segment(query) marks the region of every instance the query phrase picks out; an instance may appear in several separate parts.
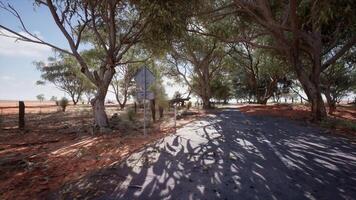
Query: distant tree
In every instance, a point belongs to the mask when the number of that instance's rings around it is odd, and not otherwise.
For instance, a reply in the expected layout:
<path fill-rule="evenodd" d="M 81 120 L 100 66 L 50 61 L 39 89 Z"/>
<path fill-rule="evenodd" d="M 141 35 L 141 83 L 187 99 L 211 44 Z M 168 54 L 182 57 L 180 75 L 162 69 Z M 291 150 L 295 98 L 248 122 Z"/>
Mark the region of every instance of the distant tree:
<path fill-rule="evenodd" d="M 65 92 L 70 96 L 74 105 L 76 105 L 80 99 L 81 96 L 84 91 L 85 87 L 84 86 L 84 82 L 86 78 L 81 74 L 78 68 L 72 67 L 78 64 L 76 62 L 73 58 L 62 53 L 58 53 L 57 57 L 52 57 L 48 58 L 48 64 L 41 62 L 35 62 L 37 69 L 41 71 L 41 77 L 43 80 L 37 82 L 37 84 L 43 84 L 47 81 L 54 84 L 56 87 Z"/>
<path fill-rule="evenodd" d="M 112 80 L 110 84 L 110 91 L 114 94 L 116 99 L 119 104 L 119 105 L 122 110 L 125 106 L 130 95 L 133 91 L 133 82 L 132 80 L 138 69 L 143 65 L 147 65 L 148 56 L 147 53 L 138 46 L 139 47 L 132 48 L 125 56 L 130 61 L 126 63 L 117 66 L 116 69 L 116 74 L 114 75 Z"/>
<path fill-rule="evenodd" d="M 183 81 L 188 85 L 190 90 L 201 98 L 203 103 L 203 108 L 206 109 L 210 108 L 210 100 L 212 96 L 211 82 L 223 67 L 224 59 L 226 55 L 224 51 L 224 46 L 220 43 L 208 37 L 187 33 L 185 37 L 178 42 L 173 44 L 166 58 L 169 65 L 169 74 Z"/>
<path fill-rule="evenodd" d="M 215 77 L 214 78 L 211 83 L 212 97 L 220 102 L 221 101 L 223 101 L 224 104 L 227 104 L 229 99 L 233 98 L 232 97 L 232 85 L 231 81 L 227 78 L 228 76 L 228 74 L 221 73 Z"/>
<path fill-rule="evenodd" d="M 40 100 L 38 101 L 42 102 L 46 99 L 45 98 L 44 94 L 40 94 L 36 96 L 37 100 Z"/>
<path fill-rule="evenodd" d="M 336 104 L 339 103 L 342 98 L 352 91 L 356 84 L 356 69 L 355 64 L 352 60 L 344 58 L 338 61 L 331 67 L 327 69 L 322 73 L 321 80 L 321 86 L 322 92 L 326 97 L 329 108 L 329 114 L 332 114 L 336 109 Z"/>
<path fill-rule="evenodd" d="M 57 97 L 56 96 L 52 96 L 50 99 L 50 101 L 52 101 L 56 102 L 57 101 Z"/>
<path fill-rule="evenodd" d="M 233 59 L 235 66 L 231 69 L 234 76 L 235 82 L 234 87 L 243 87 L 235 90 L 238 92 L 242 92 L 247 94 L 255 99 L 257 104 L 266 104 L 269 99 L 274 95 L 277 89 L 277 85 L 280 80 L 287 75 L 287 69 L 283 60 L 274 55 L 270 52 L 266 50 L 262 50 L 256 49 L 247 43 L 241 43 L 237 45 L 230 45 L 231 49 L 229 52 L 230 57 Z"/>
<path fill-rule="evenodd" d="M 86 98 L 87 102 L 87 104 L 90 104 L 92 99 L 93 97 L 94 99 L 95 93 L 95 88 L 92 84 L 91 82 L 86 82 L 84 85 L 84 89 L 83 94 Z"/>

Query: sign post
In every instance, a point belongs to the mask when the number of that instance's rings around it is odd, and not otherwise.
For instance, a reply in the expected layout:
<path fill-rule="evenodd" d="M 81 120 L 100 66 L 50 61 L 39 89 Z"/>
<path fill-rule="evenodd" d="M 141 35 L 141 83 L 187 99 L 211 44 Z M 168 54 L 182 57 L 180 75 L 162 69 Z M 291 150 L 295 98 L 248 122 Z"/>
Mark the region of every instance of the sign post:
<path fill-rule="evenodd" d="M 175 134 L 177 129 L 176 126 L 177 115 L 176 108 L 176 104 L 174 104 L 174 126 Z"/>
<path fill-rule="evenodd" d="M 140 90 L 137 93 L 137 99 L 142 99 L 144 104 L 144 133 L 145 137 L 147 133 L 146 126 L 146 100 L 149 99 L 154 99 L 154 94 L 151 92 L 146 90 L 154 83 L 155 79 L 155 78 L 152 72 L 145 67 L 142 67 L 136 74 L 134 78 L 136 83 L 139 87 Z"/>
<path fill-rule="evenodd" d="M 144 70 L 144 101 L 143 99 L 144 105 L 144 135 L 145 137 L 147 133 L 146 132 L 146 97 L 147 81 L 147 75 L 146 71 L 148 70 Z"/>

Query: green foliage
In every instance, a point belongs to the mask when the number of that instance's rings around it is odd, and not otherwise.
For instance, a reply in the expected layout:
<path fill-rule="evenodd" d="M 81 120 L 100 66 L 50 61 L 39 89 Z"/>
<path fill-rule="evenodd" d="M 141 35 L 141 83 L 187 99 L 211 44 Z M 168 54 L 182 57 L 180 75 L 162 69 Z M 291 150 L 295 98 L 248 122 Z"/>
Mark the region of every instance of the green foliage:
<path fill-rule="evenodd" d="M 232 83 L 232 88 L 235 97 L 239 99 L 249 99 L 247 100 L 255 99 L 259 103 L 265 103 L 278 89 L 278 83 L 290 75 L 290 72 L 284 60 L 271 52 L 266 50 L 256 49 L 247 44 L 233 45 L 229 54 L 231 58 L 235 62 L 229 73 Z"/>
<path fill-rule="evenodd" d="M 150 49 L 154 54 L 158 55 L 162 54 L 165 50 L 169 48 L 171 42 L 182 37 L 185 33 L 186 27 L 188 26 L 190 18 L 201 4 L 196 0 L 172 0 L 168 1 L 162 0 L 149 1 L 145 0 L 138 0 L 136 4 L 137 8 L 148 15 L 147 19 L 154 23 L 149 24 L 146 29 L 143 37 L 144 45 Z"/>
<path fill-rule="evenodd" d="M 42 102 L 46 99 L 45 98 L 44 94 L 40 94 L 36 96 L 37 100 L 40 100 L 38 101 Z"/>
<path fill-rule="evenodd" d="M 63 98 L 59 100 L 57 104 L 59 105 L 57 106 L 60 106 L 63 112 L 65 112 L 67 105 L 68 107 L 69 102 L 67 98 L 63 97 Z"/>
<path fill-rule="evenodd" d="M 232 96 L 232 90 L 231 86 L 232 86 L 231 82 L 232 81 L 225 77 L 228 77 L 228 74 L 220 73 L 213 79 L 211 83 L 212 97 L 220 101 L 223 100 L 221 101 L 227 102 Z"/>
<path fill-rule="evenodd" d="M 328 68 L 322 73 L 321 78 L 321 89 L 324 94 L 328 93 L 331 97 L 333 102 L 340 102 L 341 98 L 345 96 L 356 88 L 356 71 L 355 62 L 352 58 L 354 52 L 350 52 L 350 54 L 347 54 L 340 59 L 332 66 Z"/>
<path fill-rule="evenodd" d="M 77 62 L 74 58 L 64 54 L 56 52 L 56 57 L 48 57 L 48 64 L 41 62 L 35 62 L 38 70 L 42 73 L 41 76 L 42 80 L 38 81 L 37 80 L 37 84 L 45 84 L 45 80 L 55 85 L 56 87 L 65 92 L 71 97 L 74 104 L 76 104 L 80 98 L 86 87 L 89 81 L 84 76 L 79 70 L 79 67 Z"/>

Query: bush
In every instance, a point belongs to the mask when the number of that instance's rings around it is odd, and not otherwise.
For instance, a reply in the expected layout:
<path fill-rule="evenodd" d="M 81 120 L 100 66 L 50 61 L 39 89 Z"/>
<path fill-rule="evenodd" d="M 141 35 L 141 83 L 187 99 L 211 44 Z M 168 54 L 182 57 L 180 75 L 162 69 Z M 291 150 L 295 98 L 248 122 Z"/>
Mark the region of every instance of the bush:
<path fill-rule="evenodd" d="M 135 121 L 136 115 L 135 110 L 133 108 L 129 108 L 127 111 L 127 116 L 129 121 Z"/>
<path fill-rule="evenodd" d="M 67 98 L 63 97 L 61 100 L 57 101 L 57 105 L 61 107 L 62 111 L 65 112 L 67 105 L 68 107 L 69 102 Z"/>

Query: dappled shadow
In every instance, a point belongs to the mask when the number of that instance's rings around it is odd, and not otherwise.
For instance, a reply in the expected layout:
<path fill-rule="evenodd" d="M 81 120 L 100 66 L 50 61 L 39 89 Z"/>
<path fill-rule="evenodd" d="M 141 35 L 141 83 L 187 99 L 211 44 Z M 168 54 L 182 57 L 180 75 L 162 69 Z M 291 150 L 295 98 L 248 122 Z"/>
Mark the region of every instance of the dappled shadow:
<path fill-rule="evenodd" d="M 356 158 L 355 145 L 346 139 L 323 134 L 321 130 L 285 119 L 257 116 L 247 116 L 235 110 L 226 109 L 199 121 L 194 122 L 180 129 L 177 134 L 164 138 L 134 154 L 125 161 L 99 171 L 78 181 L 66 185 L 58 192 L 51 194 L 48 198 L 63 198 L 67 199 L 78 198 L 101 199 L 353 199 L 356 195 Z"/>

